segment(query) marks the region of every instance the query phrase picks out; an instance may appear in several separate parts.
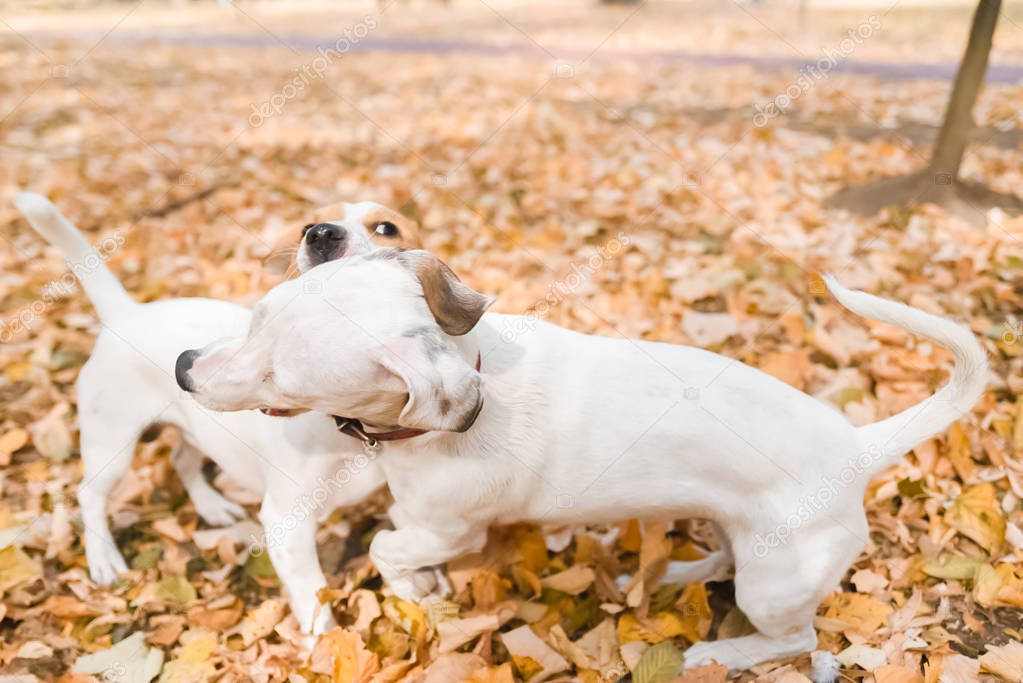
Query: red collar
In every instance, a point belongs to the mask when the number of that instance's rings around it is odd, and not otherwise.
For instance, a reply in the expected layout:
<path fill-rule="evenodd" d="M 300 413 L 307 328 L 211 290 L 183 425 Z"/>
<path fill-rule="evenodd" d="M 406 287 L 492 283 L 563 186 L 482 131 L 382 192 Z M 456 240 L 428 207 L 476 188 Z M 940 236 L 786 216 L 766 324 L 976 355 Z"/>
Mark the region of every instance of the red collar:
<path fill-rule="evenodd" d="M 380 442 L 394 441 L 412 438 L 428 433 L 430 430 L 415 428 L 402 428 L 385 432 L 367 432 L 360 420 L 353 418 L 346 418 L 334 414 L 333 418 L 339 432 L 359 440 L 368 448 L 373 449 L 379 446 Z M 478 373 L 481 368 L 481 355 L 478 351 L 475 369 Z"/>

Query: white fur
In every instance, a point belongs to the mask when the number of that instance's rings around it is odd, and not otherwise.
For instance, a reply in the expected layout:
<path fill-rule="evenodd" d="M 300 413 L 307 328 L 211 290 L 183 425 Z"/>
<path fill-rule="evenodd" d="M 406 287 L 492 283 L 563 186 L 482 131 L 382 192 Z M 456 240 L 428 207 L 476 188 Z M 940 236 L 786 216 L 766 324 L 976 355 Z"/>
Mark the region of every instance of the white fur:
<path fill-rule="evenodd" d="M 469 403 L 479 398 L 449 389 L 471 385 L 477 353 L 482 355 L 482 411 L 465 433 L 439 431 L 384 445 L 380 460 L 395 499 L 392 515 L 397 530 L 377 533 L 370 554 L 395 594 L 408 599 L 423 598 L 437 586 L 433 567 L 484 547 L 488 525 L 526 520 L 561 524 L 696 517 L 714 520 L 726 541 L 726 551 L 701 564 L 671 568 L 670 577 L 695 582 L 727 574 L 723 564 L 734 562 L 736 601 L 758 631 L 751 636 L 693 645 L 686 654 L 687 667 L 715 660 L 735 670 L 812 650 L 817 642 L 812 622 L 818 604 L 835 586 L 868 539 L 862 496 L 870 476 L 894 463 L 911 447 L 944 429 L 977 402 L 986 381 L 986 356 L 970 331 L 935 316 L 827 281 L 836 296 L 849 310 L 881 319 L 950 346 L 956 361 L 950 384 L 922 404 L 876 424 L 854 428 L 841 413 L 759 370 L 701 349 L 644 341 L 583 335 L 526 317 L 487 313 L 468 335 L 444 338 L 443 365 L 424 352 L 437 329 L 417 278 L 398 261 L 377 253 L 326 264 L 272 290 L 258 306 L 265 315 L 247 339 L 212 344 L 204 353 L 212 359 L 198 372 L 198 400 L 225 410 L 267 405 L 308 408 L 362 419 L 382 429 L 407 424 L 402 403 Z M 799 515 L 805 500 L 822 500 L 828 499 L 809 514 Z M 420 425 L 441 418 L 419 416 Z M 414 372 L 420 382 L 402 379 Z"/>
<path fill-rule="evenodd" d="M 840 675 L 840 664 L 835 655 L 827 651 L 819 650 L 812 653 L 811 659 L 813 683 L 837 683 Z"/>
<path fill-rule="evenodd" d="M 175 299 L 142 305 L 133 301 L 90 245 L 44 196 L 21 192 L 14 201 L 33 227 L 64 254 L 95 306 L 103 325 L 90 358 L 80 372 L 77 391 L 84 475 L 78 493 L 85 533 L 85 544 L 91 577 L 98 583 L 110 583 L 128 568 L 111 535 L 106 515 L 108 493 L 129 469 L 138 436 L 151 424 L 171 424 L 182 430 L 183 444 L 172 459 L 199 514 L 211 525 L 228 525 L 244 517 L 245 511 L 213 489 L 200 472 L 205 453 L 236 481 L 263 496 L 259 517 L 266 531 L 265 543 L 276 571 L 289 595 L 292 608 L 303 630 L 320 633 L 334 626 L 329 609 L 320 609 L 316 591 L 326 586 L 315 548 L 316 522 L 338 507 L 359 503 L 384 483 L 376 463 L 366 459 L 358 442 L 338 433 L 330 417 L 312 412 L 290 419 L 265 416 L 257 412 L 219 413 L 206 409 L 177 387 L 174 376 L 175 360 L 182 349 L 205 344 L 211 339 L 245 334 L 252 318 L 249 309 L 213 299 Z M 373 247 L 360 223 L 342 220 L 365 251 Z"/>

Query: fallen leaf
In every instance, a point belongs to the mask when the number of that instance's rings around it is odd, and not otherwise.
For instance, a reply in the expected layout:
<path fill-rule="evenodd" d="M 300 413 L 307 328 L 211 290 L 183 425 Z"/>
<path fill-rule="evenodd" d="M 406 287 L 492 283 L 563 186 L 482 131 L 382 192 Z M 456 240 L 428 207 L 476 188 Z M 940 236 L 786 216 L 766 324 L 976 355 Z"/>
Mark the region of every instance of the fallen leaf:
<path fill-rule="evenodd" d="M 470 678 L 475 672 L 486 667 L 486 661 L 478 655 L 469 653 L 452 653 L 440 654 L 426 669 L 423 683 L 450 683 L 454 681 L 464 681 Z"/>
<path fill-rule="evenodd" d="M 61 462 L 65 460 L 70 456 L 72 449 L 72 439 L 64 418 L 70 406 L 66 403 L 62 403 L 55 406 L 46 416 L 31 424 L 28 428 L 32 436 L 33 443 L 38 451 L 52 461 Z"/>
<path fill-rule="evenodd" d="M 918 671 L 913 670 L 906 667 L 890 665 L 885 665 L 872 670 L 876 683 L 925 683 L 922 674 Z"/>
<path fill-rule="evenodd" d="M 724 683 L 727 679 L 728 667 L 718 664 L 709 664 L 687 669 L 683 674 L 675 683 Z"/>
<path fill-rule="evenodd" d="M 147 683 L 160 673 L 163 663 L 163 653 L 159 650 L 146 647 L 143 634 L 136 632 L 119 642 L 111 648 L 88 655 L 79 656 L 72 667 L 71 672 L 96 675 L 102 680 L 117 683 Z"/>
<path fill-rule="evenodd" d="M 687 311 L 683 317 L 682 326 L 683 330 L 695 346 L 708 347 L 721 343 L 739 332 L 739 326 L 735 317 L 727 313 L 703 313 L 696 311 Z"/>
<path fill-rule="evenodd" d="M 451 652 L 480 636 L 481 634 L 496 631 L 501 623 L 496 615 L 481 615 L 475 617 L 448 619 L 437 624 L 437 631 L 440 638 L 439 648 L 442 653 Z"/>
<path fill-rule="evenodd" d="M 183 576 L 178 575 L 166 578 L 158 583 L 155 590 L 156 597 L 161 600 L 183 606 L 194 602 L 197 598 L 197 594 L 193 585 Z"/>
<path fill-rule="evenodd" d="M 0 595 L 12 588 L 41 576 L 42 569 L 38 562 L 25 553 L 20 547 L 10 545 L 0 550 Z"/>
<path fill-rule="evenodd" d="M 1008 681 L 1023 681 L 1023 644 L 1015 640 L 1001 646 L 988 646 L 985 653 L 979 657 L 980 664 L 983 669 L 999 676 Z"/>
<path fill-rule="evenodd" d="M 540 680 L 570 668 L 568 662 L 535 634 L 529 626 L 523 626 L 500 635 L 500 639 L 509 652 L 516 660 L 525 659 L 533 660 L 541 670 L 528 680 Z"/>
<path fill-rule="evenodd" d="M 18 428 L 7 432 L 0 436 L 0 467 L 5 467 L 10 464 L 12 454 L 26 445 L 30 434 L 26 430 Z"/>
<path fill-rule="evenodd" d="M 853 644 L 835 656 L 841 664 L 846 667 L 858 666 L 868 671 L 872 671 L 886 663 L 886 656 L 883 650 L 871 647 L 861 644 Z"/>
<path fill-rule="evenodd" d="M 636 666 L 632 670 L 634 683 L 667 683 L 677 677 L 683 667 L 684 659 L 682 652 L 671 642 L 663 642 L 646 649 Z"/>
<path fill-rule="evenodd" d="M 997 500 L 994 486 L 988 482 L 970 488 L 956 498 L 952 505 L 944 514 L 944 519 L 947 524 L 965 536 L 973 540 L 994 556 L 1004 543 L 1006 524 Z"/>
<path fill-rule="evenodd" d="M 349 683 L 369 683 L 380 668 L 377 655 L 370 651 L 358 634 L 339 627 L 334 629 L 324 636 L 323 640 L 328 644 L 334 661 L 333 676 L 334 681 Z"/>
<path fill-rule="evenodd" d="M 541 579 L 541 586 L 575 596 L 583 592 L 592 585 L 595 575 L 592 569 L 583 565 L 573 565 L 569 569 Z"/>
<path fill-rule="evenodd" d="M 848 629 L 863 634 L 870 634 L 886 622 L 887 617 L 892 611 L 891 607 L 880 602 L 871 596 L 857 593 L 836 593 L 827 597 L 824 602 L 826 608 L 824 616 L 831 619 L 835 619 L 845 624 Z"/>

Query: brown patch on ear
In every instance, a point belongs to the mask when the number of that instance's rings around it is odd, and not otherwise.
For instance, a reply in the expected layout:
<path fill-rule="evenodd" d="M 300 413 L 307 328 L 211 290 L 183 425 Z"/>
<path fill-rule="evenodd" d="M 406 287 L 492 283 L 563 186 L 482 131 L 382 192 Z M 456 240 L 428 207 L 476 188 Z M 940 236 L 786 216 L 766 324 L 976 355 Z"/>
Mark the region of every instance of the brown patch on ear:
<path fill-rule="evenodd" d="M 376 246 L 386 248 L 405 248 L 418 249 L 422 248 L 422 242 L 420 230 L 418 223 L 391 209 L 381 207 L 366 214 L 362 223 Z M 384 237 L 375 233 L 376 226 L 384 221 L 393 223 L 399 231 L 398 237 Z"/>
<path fill-rule="evenodd" d="M 427 304 L 435 319 L 443 331 L 449 335 L 458 336 L 466 334 L 474 327 L 488 307 L 493 303 L 494 299 L 481 294 L 464 284 L 448 266 L 431 253 L 423 250 L 398 252 L 399 261 L 414 272 L 422 287 Z"/>

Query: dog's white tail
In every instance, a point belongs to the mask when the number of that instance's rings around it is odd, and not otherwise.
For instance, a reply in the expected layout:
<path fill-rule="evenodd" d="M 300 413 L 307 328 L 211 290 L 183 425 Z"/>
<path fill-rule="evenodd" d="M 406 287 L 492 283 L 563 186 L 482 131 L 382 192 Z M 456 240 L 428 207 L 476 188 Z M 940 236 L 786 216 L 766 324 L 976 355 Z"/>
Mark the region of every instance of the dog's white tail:
<path fill-rule="evenodd" d="M 65 255 L 69 267 L 80 282 L 94 306 L 101 320 L 108 321 L 136 303 L 109 269 L 102 258 L 70 221 L 44 196 L 31 192 L 22 192 L 15 195 L 14 204 L 36 231 Z"/>
<path fill-rule="evenodd" d="M 858 432 L 863 448 L 882 454 L 877 466 L 878 471 L 895 463 L 910 450 L 927 439 L 942 432 L 971 409 L 980 398 L 986 385 L 988 364 L 985 351 L 972 332 L 956 323 L 902 304 L 843 287 L 833 276 L 824 275 L 826 286 L 843 306 L 856 314 L 890 324 L 933 340 L 948 348 L 954 356 L 954 366 L 949 383 L 924 401 L 884 420 L 860 427 Z"/>

